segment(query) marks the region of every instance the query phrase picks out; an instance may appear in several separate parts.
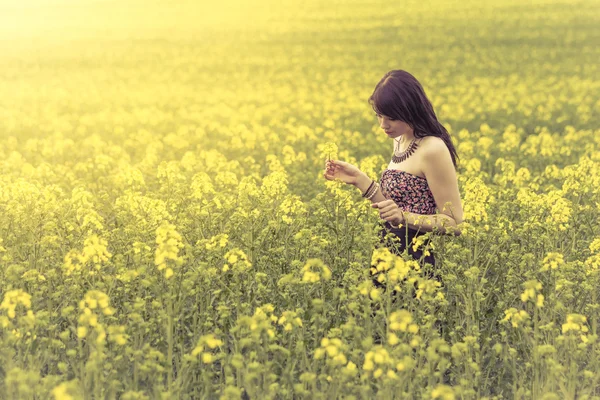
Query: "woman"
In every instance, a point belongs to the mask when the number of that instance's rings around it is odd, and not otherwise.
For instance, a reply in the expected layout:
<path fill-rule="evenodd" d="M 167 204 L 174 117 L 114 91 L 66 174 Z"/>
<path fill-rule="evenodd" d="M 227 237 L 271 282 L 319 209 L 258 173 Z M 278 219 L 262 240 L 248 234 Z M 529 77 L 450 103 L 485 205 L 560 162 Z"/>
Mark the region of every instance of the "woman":
<path fill-rule="evenodd" d="M 381 242 L 398 255 L 406 249 L 413 258 L 428 264 L 435 270 L 435 257 L 433 251 L 429 250 L 429 255 L 423 256 L 423 247 L 427 245 L 428 241 L 414 251 L 412 239 L 429 232 L 460 234 L 460 223 L 464 220 L 456 173 L 457 154 L 446 128 L 437 120 L 434 110 L 421 85 L 410 73 L 402 70 L 391 70 L 380 80 L 369 100 L 381 128 L 393 142 L 393 155 L 388 167 L 382 174 L 379 182 L 373 181 L 354 165 L 338 160 L 327 160 L 324 177 L 329 180 L 338 179 L 359 189 L 365 198 L 370 199 L 373 208 L 377 208 L 384 223 L 381 232 Z M 373 281 L 378 286 L 382 286 L 374 277 Z M 391 231 L 393 241 L 388 235 Z"/>

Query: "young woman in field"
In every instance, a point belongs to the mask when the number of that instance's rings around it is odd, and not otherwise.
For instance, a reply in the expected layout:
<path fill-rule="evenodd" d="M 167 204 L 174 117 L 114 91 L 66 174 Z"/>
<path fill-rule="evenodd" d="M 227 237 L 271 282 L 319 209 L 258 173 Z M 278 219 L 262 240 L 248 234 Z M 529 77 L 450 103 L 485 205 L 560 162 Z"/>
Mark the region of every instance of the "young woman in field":
<path fill-rule="evenodd" d="M 414 252 L 412 244 L 412 239 L 431 231 L 459 235 L 463 214 L 456 173 L 457 154 L 446 129 L 437 119 L 434 110 L 421 85 L 410 73 L 402 70 L 391 70 L 379 81 L 369 99 L 383 133 L 393 140 L 393 154 L 387 169 L 381 175 L 380 182 L 374 181 L 352 164 L 338 160 L 327 161 L 324 177 L 329 180 L 338 179 L 359 189 L 364 197 L 372 202 L 372 207 L 378 209 L 382 221 L 381 242 L 396 254 L 400 254 L 406 249 L 413 258 L 432 265 L 435 271 L 435 256 L 432 250 L 428 256 L 423 256 L 423 248 L 428 240 Z M 376 285 L 382 285 L 374 278 Z"/>

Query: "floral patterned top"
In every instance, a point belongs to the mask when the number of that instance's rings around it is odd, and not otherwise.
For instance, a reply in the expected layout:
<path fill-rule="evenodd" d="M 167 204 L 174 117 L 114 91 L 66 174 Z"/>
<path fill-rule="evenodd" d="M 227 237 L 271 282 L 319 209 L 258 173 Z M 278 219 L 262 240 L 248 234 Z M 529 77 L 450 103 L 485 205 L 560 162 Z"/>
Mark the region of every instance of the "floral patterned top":
<path fill-rule="evenodd" d="M 388 199 L 392 199 L 402 210 L 419 214 L 435 214 L 437 207 L 432 192 L 431 192 L 426 179 L 409 173 L 405 171 L 393 169 L 386 169 L 382 174 L 380 181 L 380 188 L 383 195 Z"/>

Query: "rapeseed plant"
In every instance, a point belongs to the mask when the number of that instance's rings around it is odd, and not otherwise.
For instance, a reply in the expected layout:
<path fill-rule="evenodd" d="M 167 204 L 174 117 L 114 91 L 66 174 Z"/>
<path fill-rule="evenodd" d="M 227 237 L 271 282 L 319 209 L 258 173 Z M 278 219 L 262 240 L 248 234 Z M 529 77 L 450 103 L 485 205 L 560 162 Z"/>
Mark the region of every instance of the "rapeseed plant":
<path fill-rule="evenodd" d="M 444 2 L 407 4 L 401 12 L 408 20 L 427 11 L 431 21 L 444 21 L 444 31 L 424 20 L 425 37 L 410 29 L 402 29 L 404 55 L 428 49 L 426 66 L 420 58 L 406 61 L 419 71 L 439 121 L 447 128 L 461 159 L 457 172 L 466 220 L 459 236 L 426 234 L 407 244 L 413 250 L 435 255 L 438 282 L 425 277 L 431 268 L 378 244 L 379 218 L 355 189 L 338 181 L 324 181 L 318 172 L 331 158 L 353 163 L 370 178 L 379 180 L 391 150 L 365 101 L 382 66 L 407 68 L 387 59 L 397 44 L 398 20 L 381 17 L 398 14 L 394 5 L 336 7 L 323 3 L 317 19 L 312 8 L 285 3 L 225 10 L 218 2 L 200 14 L 194 2 L 185 2 L 181 13 L 164 13 L 159 4 L 147 4 L 146 12 L 165 17 L 148 25 L 143 13 L 111 30 L 112 40 L 97 32 L 108 11 L 88 3 L 95 22 L 87 25 L 81 43 L 55 46 L 84 20 L 75 8 L 55 14 L 72 22 L 37 31 L 26 24 L 10 24 L 12 41 L 3 47 L 4 95 L 0 109 L 0 281 L 2 289 L 0 308 L 0 398 L 240 399 L 431 398 L 435 399 L 598 398 L 600 359 L 597 353 L 600 270 L 600 162 L 596 83 L 586 58 L 594 48 L 596 11 L 556 5 L 531 10 L 500 0 L 499 22 L 491 35 L 479 7 Z M 460 26 L 447 17 L 459 13 L 478 31 L 483 57 L 476 57 L 459 43 L 446 46 Z M 511 54 L 529 54 L 518 65 L 488 45 L 507 35 L 529 37 L 511 44 Z M 575 37 L 585 51 L 563 57 Z M 511 22 L 532 15 L 525 32 Z M 142 38 L 131 48 L 119 35 Z M 580 22 L 566 29 L 560 21 L 575 18 Z M 220 37 L 219 47 L 197 38 Z M 168 26 L 169 43 L 144 38 L 163 38 Z M 538 20 L 553 29 L 534 29 Z M 42 32 L 33 42 L 19 39 Z M 169 55 L 148 62 L 149 54 Z M 345 36 L 360 30 L 359 41 Z M 232 53 L 242 62 L 230 63 Z M 367 42 L 372 56 L 364 57 Z"/>

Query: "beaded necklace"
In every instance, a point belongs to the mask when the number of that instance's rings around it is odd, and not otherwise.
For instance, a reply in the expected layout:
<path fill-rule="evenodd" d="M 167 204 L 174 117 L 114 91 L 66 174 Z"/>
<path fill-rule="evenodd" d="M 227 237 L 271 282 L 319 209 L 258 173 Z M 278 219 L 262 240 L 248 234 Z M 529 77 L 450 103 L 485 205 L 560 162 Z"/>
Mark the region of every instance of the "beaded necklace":
<path fill-rule="evenodd" d="M 398 151 L 400 150 L 400 141 L 397 141 L 397 145 L 393 153 L 392 161 L 395 163 L 399 163 L 403 161 L 412 155 L 417 148 L 419 143 L 416 142 L 416 138 L 414 138 L 411 142 L 407 148 L 407 149 L 402 152 Z"/>

